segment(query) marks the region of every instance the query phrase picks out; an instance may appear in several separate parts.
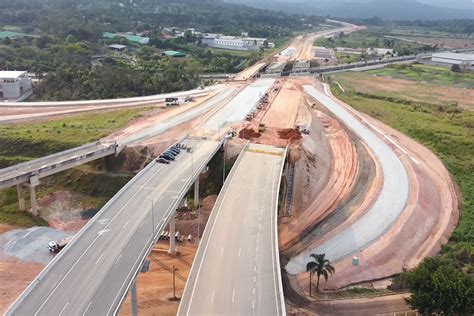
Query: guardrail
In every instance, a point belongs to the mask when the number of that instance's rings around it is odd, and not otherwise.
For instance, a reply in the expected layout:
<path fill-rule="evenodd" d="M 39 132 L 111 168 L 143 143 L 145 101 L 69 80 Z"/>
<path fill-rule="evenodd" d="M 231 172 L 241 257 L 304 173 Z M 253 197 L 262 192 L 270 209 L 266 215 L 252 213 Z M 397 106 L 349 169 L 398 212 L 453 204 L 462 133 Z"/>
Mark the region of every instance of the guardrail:
<path fill-rule="evenodd" d="M 169 222 L 176 209 L 183 198 L 203 169 L 209 162 L 225 141 L 225 137 L 222 137 L 217 143 L 214 149 L 194 171 L 190 178 L 185 183 L 179 192 L 175 201 L 168 209 L 164 218 L 160 221 L 161 225 L 159 224 L 156 229 L 154 228 L 153 234 L 150 238 L 144 251 L 141 256 L 143 258 L 137 262 L 139 263 L 133 267 L 130 276 L 128 284 L 125 289 L 123 294 L 120 298 L 114 311 L 113 315 L 117 315 L 120 308 L 134 280 L 138 274 L 146 260 L 146 259 L 151 252 L 154 245 L 157 241 L 161 233 Z M 151 213 L 153 211 L 150 207 Z"/>
<path fill-rule="evenodd" d="M 84 145 L 64 151 L 15 165 L 5 168 L 0 170 L 0 189 L 26 182 L 33 176 L 44 177 L 64 170 L 71 167 L 70 165 L 77 165 L 109 155 L 117 152 L 118 146 L 115 142 L 108 145 L 105 143 L 97 142 Z M 43 163 L 40 167 L 30 171 L 23 171 L 35 164 L 40 164 Z M 61 157 L 70 155 L 76 153 L 78 154 L 67 159 L 58 161 Z M 15 170 L 20 170 L 18 174 L 9 177 L 7 173 L 17 171 Z M 5 178 L 1 179 L 3 175 Z"/>

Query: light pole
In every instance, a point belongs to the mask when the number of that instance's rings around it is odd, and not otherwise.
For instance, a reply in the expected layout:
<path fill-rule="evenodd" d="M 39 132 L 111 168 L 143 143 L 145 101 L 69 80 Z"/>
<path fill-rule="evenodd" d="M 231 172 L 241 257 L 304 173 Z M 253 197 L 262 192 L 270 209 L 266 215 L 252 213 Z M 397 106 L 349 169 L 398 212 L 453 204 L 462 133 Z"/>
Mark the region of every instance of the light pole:
<path fill-rule="evenodd" d="M 175 292 L 176 289 L 175 284 L 175 272 L 180 270 L 173 265 L 173 299 L 176 300 L 177 298 Z"/>

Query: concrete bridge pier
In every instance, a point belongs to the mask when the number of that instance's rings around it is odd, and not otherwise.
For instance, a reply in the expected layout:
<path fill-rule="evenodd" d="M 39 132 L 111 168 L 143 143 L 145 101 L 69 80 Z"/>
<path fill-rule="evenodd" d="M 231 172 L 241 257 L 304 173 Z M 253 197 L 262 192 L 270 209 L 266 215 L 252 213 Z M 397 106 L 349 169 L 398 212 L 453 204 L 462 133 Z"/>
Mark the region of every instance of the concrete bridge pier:
<path fill-rule="evenodd" d="M 25 210 L 25 204 L 23 192 L 23 188 L 22 188 L 21 184 L 16 184 L 17 192 L 19 203 L 19 209 L 23 211 Z"/>
<path fill-rule="evenodd" d="M 199 208 L 200 204 L 199 199 L 199 175 L 195 181 L 194 186 L 194 204 L 196 208 Z"/>
<path fill-rule="evenodd" d="M 168 253 L 173 255 L 176 254 L 176 246 L 175 233 L 176 235 L 175 228 L 175 217 L 176 213 L 174 211 L 173 214 L 171 216 L 169 224 L 170 234 L 170 243 Z"/>
<path fill-rule="evenodd" d="M 35 218 L 38 214 L 38 211 L 36 197 L 35 187 L 39 185 L 39 180 L 38 176 L 34 176 L 30 177 L 28 185 L 30 191 L 30 195 L 31 211 L 34 217 L 35 215 Z"/>
<path fill-rule="evenodd" d="M 138 316 L 138 305 L 137 292 L 137 288 L 136 284 L 137 280 L 136 277 L 132 284 L 130 291 L 131 297 L 131 306 L 132 316 Z"/>

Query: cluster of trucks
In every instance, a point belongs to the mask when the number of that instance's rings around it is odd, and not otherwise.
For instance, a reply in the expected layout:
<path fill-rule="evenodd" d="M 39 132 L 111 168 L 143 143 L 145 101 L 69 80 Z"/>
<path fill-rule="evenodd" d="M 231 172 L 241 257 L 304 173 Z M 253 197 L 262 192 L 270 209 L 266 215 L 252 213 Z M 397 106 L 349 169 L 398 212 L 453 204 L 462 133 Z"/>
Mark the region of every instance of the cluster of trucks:
<path fill-rule="evenodd" d="M 184 102 L 186 103 L 189 102 L 193 102 L 195 101 L 195 97 L 193 96 L 186 96 L 180 100 L 178 97 L 171 97 L 165 98 L 165 105 L 168 107 L 172 106 L 176 106 Z"/>

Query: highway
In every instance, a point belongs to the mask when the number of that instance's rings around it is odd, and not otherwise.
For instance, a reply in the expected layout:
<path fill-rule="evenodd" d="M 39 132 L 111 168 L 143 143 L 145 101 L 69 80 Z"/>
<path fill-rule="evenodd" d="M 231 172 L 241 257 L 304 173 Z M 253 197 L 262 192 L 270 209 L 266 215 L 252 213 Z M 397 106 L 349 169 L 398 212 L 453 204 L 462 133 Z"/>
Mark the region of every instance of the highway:
<path fill-rule="evenodd" d="M 343 230 L 326 242 L 313 249 L 309 249 L 297 256 L 292 258 L 285 268 L 291 274 L 297 274 L 305 271 L 305 265 L 310 253 L 324 253 L 331 261 L 335 261 L 366 247 L 379 238 L 399 217 L 405 207 L 408 197 L 409 186 L 407 173 L 401 161 L 394 151 L 372 130 L 363 124 L 349 111 L 322 92 L 311 86 L 304 86 L 306 92 L 322 104 L 338 118 L 341 122 L 355 133 L 369 148 L 381 164 L 384 181 L 378 197 L 370 209 L 357 221 L 348 228 Z"/>
<path fill-rule="evenodd" d="M 219 84 L 200 89 L 196 89 L 155 95 L 135 97 L 125 98 L 106 99 L 96 100 L 65 101 L 49 101 L 27 102 L 6 102 L 0 103 L 0 106 L 5 107 L 59 107 L 57 106 L 65 107 L 107 105 L 126 103 L 132 103 L 152 101 L 158 102 L 163 101 L 168 97 L 202 96 L 208 94 L 213 91 L 217 91 L 223 88 L 223 86 Z"/>
<path fill-rule="evenodd" d="M 116 313 L 125 297 L 134 278 L 159 234 L 163 231 L 172 213 L 197 176 L 220 147 L 220 142 L 214 140 L 194 139 L 187 138 L 183 143 L 192 148 L 194 153 L 182 152 L 174 162 L 168 165 L 152 162 L 136 176 L 100 210 L 76 236 L 72 242 L 48 265 L 9 309 L 6 315 L 108 315 Z"/>
<path fill-rule="evenodd" d="M 259 79 L 246 87 L 222 109 L 213 115 L 202 125 L 201 129 L 206 130 L 217 131 L 221 128 L 243 121 L 248 113 L 252 110 L 255 109 L 259 100 L 271 87 L 275 81 L 275 79 Z"/>
<path fill-rule="evenodd" d="M 177 315 L 286 315 L 281 280 L 278 247 L 277 228 L 278 196 L 281 176 L 287 150 L 264 145 L 250 144 L 239 156 L 220 193 L 207 224 L 190 272 Z"/>
<path fill-rule="evenodd" d="M 36 175 L 41 178 L 90 161 L 112 154 L 117 153 L 118 147 L 114 142 L 107 143 L 95 142 L 54 154 L 19 164 L 6 168 L 0 170 L 0 189 L 8 187 L 25 182 L 28 182 L 30 177 Z"/>
<path fill-rule="evenodd" d="M 153 125 L 147 128 L 142 129 L 123 139 L 116 139 L 108 138 L 104 141 L 85 145 L 36 159 L 0 170 L 0 189 L 29 181 L 30 177 L 36 175 L 40 178 L 45 177 L 50 175 L 105 156 L 118 153 L 123 147 L 135 142 L 156 136 L 187 121 L 194 119 L 210 110 L 228 102 L 237 94 L 239 88 L 228 88 L 210 99 L 197 106 L 179 114 L 165 121 Z"/>

